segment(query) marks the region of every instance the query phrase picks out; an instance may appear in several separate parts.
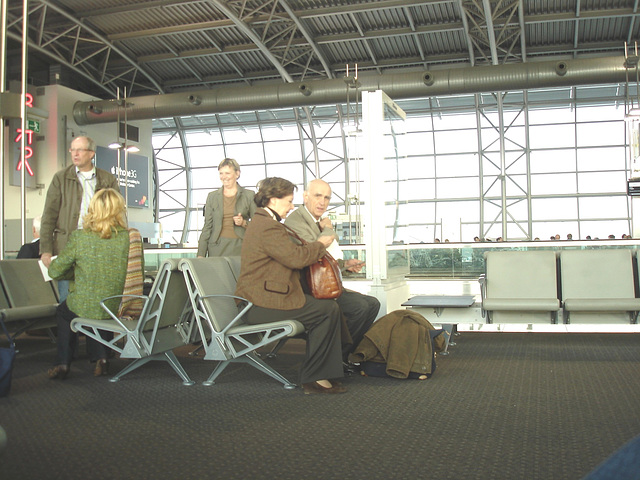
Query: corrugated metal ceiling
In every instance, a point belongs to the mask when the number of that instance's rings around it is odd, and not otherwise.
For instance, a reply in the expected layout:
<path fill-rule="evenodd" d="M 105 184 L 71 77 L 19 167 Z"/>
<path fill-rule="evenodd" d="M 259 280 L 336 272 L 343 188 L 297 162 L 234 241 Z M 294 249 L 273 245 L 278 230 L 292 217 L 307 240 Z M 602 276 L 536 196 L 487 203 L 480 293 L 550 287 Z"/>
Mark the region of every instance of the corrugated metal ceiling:
<path fill-rule="evenodd" d="M 283 70 L 293 80 L 344 76 L 346 64 L 358 64 L 359 74 L 383 74 L 390 69 L 436 69 L 556 58 L 561 59 L 624 54 L 624 41 L 635 42 L 640 26 L 637 0 L 489 0 L 490 10 L 484 11 L 484 3 L 471 0 L 318 0 L 222 1 L 149 0 L 134 2 L 123 0 L 30 0 L 29 5 L 30 82 L 47 85 L 52 70 L 62 72 L 60 82 L 100 98 L 112 98 L 117 88 L 127 88 L 130 95 L 208 88 L 231 84 L 283 81 Z M 9 59 L 19 56 L 21 29 L 22 1 L 9 0 Z M 9 68 L 9 75 L 16 75 L 15 68 Z"/>

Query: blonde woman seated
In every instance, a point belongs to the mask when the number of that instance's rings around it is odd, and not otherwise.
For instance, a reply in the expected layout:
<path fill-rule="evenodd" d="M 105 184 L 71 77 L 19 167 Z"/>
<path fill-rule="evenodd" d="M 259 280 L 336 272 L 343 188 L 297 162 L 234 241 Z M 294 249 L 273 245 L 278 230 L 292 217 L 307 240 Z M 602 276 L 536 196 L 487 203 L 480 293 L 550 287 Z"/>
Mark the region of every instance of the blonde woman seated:
<path fill-rule="evenodd" d="M 99 302 L 107 297 L 122 294 L 126 276 L 129 247 L 129 236 L 126 228 L 125 201 L 121 194 L 112 188 L 98 190 L 92 199 L 83 221 L 83 229 L 72 232 L 67 244 L 57 257 L 51 263 L 48 274 L 54 279 L 68 279 L 72 280 L 67 298 L 58 307 L 56 316 L 58 333 L 57 342 L 57 365 L 47 371 L 50 379 L 63 379 L 68 375 L 77 334 L 71 331 L 69 322 L 78 316 L 95 319 L 106 319 L 110 318 Z M 91 362 L 96 362 L 94 376 L 104 375 L 108 374 L 107 351 L 106 346 L 87 337 L 87 346 Z M 121 299 L 115 298 L 104 303 L 113 311 L 117 311 Z M 102 332 L 103 338 L 107 338 L 110 332 Z"/>
<path fill-rule="evenodd" d="M 293 208 L 294 184 L 282 178 L 270 177 L 261 181 L 254 200 L 258 208 L 247 228 L 242 246 L 241 261 L 241 271 L 236 288 L 236 295 L 245 298 L 254 304 L 245 317 L 248 324 L 261 324 L 287 319 L 295 319 L 304 325 L 307 336 L 306 357 L 300 369 L 300 378 L 305 394 L 325 393 L 329 394 L 346 392 L 346 387 L 331 380 L 343 376 L 341 345 L 341 314 L 338 304 L 333 300 L 320 300 L 304 293 L 300 281 L 300 270 L 315 262 L 325 254 L 327 246 L 333 241 L 333 237 L 325 236 L 305 245 L 298 245 L 292 241 L 287 230 L 281 222 Z"/>

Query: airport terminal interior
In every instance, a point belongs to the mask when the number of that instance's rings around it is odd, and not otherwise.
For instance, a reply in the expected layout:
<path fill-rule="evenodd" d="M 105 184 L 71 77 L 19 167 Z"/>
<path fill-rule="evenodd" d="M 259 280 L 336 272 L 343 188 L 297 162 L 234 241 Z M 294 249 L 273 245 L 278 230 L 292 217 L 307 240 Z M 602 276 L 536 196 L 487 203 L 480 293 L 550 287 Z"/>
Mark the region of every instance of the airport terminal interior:
<path fill-rule="evenodd" d="M 638 397 L 640 350 L 640 4 L 635 0 L 222 0 L 3 0 L 0 24 L 0 114 L 2 118 L 0 190 L 0 308 L 17 350 L 10 393 L 0 399 L 0 476 L 8 478 L 318 478 L 637 479 L 640 466 Z M 301 206 L 305 187 L 316 178 L 329 183 L 332 193 L 326 215 L 336 231 L 342 258 L 365 261 L 362 271 L 343 275 L 344 287 L 379 299 L 381 316 L 403 309 L 423 316 L 447 338 L 428 381 L 352 374 L 341 380 L 349 389 L 345 395 L 303 395 L 301 387 L 291 388 L 305 355 L 306 338 L 291 337 L 273 357 L 270 343 L 253 352 L 283 378 L 269 377 L 241 354 L 211 383 L 218 353 L 199 336 L 206 316 L 184 298 L 205 292 L 208 280 L 188 277 L 204 224 L 207 194 L 222 187 L 217 167 L 224 158 L 235 158 L 242 168 L 238 184 L 253 191 L 264 177 L 281 177 L 295 183 L 294 205 Z M 96 140 L 95 165 L 117 176 L 130 224 L 142 235 L 146 287 L 170 310 L 174 297 L 187 305 L 168 326 L 178 342 L 160 360 L 125 335 L 115 350 L 110 377 L 94 377 L 82 338 L 67 380 L 51 381 L 46 374 L 56 355 L 54 310 L 60 299 L 56 284 L 42 279 L 35 260 L 14 260 L 21 246 L 32 241 L 31 221 L 42 213 L 54 173 L 71 164 L 70 143 L 81 135 Z M 181 288 L 161 282 L 172 270 L 185 273 Z M 10 345 L 0 332 L 0 348 Z"/>

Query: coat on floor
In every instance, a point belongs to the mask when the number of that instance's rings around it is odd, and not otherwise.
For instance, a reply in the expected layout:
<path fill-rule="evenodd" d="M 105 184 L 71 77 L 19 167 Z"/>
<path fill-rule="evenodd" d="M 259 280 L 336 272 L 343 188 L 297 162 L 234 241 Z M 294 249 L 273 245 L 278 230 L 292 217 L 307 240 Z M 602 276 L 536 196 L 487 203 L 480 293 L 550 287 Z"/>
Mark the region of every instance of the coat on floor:
<path fill-rule="evenodd" d="M 407 378 L 410 372 L 421 374 L 432 374 L 433 347 L 429 330 L 435 330 L 428 320 L 418 313 L 410 310 L 396 310 L 378 319 L 366 333 L 364 338 L 349 357 L 349 361 L 356 363 L 371 361 L 382 363 L 386 363 L 386 375 L 397 378 Z M 443 335 L 437 335 L 433 341 L 436 351 L 442 351 L 445 346 L 445 340 Z"/>

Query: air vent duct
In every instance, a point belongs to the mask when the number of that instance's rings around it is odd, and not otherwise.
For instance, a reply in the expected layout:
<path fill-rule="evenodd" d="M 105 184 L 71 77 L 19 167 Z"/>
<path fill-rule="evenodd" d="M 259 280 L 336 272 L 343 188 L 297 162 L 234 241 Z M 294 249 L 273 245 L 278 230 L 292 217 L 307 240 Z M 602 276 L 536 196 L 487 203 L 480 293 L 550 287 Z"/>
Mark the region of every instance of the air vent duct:
<path fill-rule="evenodd" d="M 530 89 L 549 87 L 622 83 L 625 79 L 625 57 L 604 57 L 573 60 L 534 62 L 471 67 L 442 70 L 365 76 L 361 74 L 358 78 L 360 85 L 359 92 L 381 89 L 393 100 L 457 94 Z M 334 104 L 345 102 L 346 94 L 344 80 L 340 78 L 292 83 L 230 87 L 198 91 L 128 98 L 127 117 L 130 121 L 198 114 L 202 114 Z M 80 125 L 116 122 L 118 113 L 114 101 L 106 101 L 77 102 L 74 107 L 74 119 Z"/>

